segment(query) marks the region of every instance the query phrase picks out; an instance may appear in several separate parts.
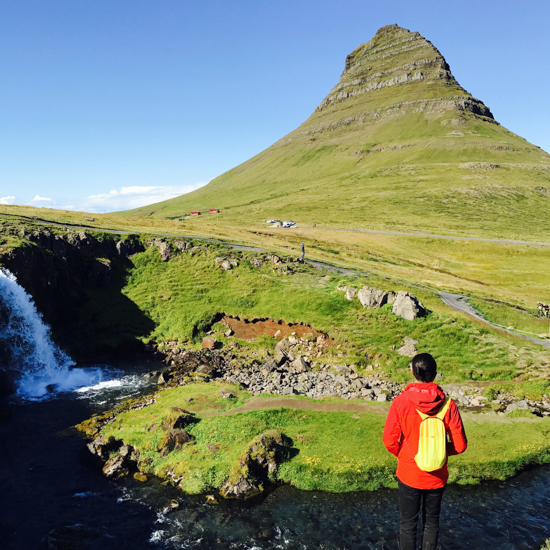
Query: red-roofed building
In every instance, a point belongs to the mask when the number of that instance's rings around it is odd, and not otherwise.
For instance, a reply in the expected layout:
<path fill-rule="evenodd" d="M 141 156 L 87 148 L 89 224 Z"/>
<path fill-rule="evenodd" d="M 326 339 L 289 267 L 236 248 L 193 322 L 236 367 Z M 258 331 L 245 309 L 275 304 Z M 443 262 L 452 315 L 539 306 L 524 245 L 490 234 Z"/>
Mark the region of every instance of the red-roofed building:
<path fill-rule="evenodd" d="M 201 214 L 201 212 L 199 211 L 194 211 L 190 212 L 190 215 L 195 216 L 197 216 Z"/>
<path fill-rule="evenodd" d="M 209 211 L 209 213 L 218 213 L 221 211 L 218 209 L 214 208 L 210 208 Z"/>

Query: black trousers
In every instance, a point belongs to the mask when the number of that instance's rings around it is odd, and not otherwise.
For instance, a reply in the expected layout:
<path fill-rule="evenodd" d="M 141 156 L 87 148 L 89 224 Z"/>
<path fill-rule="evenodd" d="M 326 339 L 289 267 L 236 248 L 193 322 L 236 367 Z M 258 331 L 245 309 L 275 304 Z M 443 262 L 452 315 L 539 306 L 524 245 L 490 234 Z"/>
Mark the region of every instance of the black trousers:
<path fill-rule="evenodd" d="M 405 484 L 398 480 L 399 492 L 400 532 L 400 550 L 416 550 L 416 541 L 417 525 L 421 513 L 422 516 L 423 533 L 421 550 L 435 550 L 437 547 L 439 532 L 439 520 L 442 498 L 445 487 L 437 489 L 419 489 L 413 488 Z"/>

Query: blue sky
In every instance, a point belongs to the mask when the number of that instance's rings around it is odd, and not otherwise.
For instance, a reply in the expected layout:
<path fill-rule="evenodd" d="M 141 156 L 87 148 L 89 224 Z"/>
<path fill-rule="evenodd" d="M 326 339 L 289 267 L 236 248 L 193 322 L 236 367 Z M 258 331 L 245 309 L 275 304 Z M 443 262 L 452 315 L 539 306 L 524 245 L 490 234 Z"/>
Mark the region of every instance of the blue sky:
<path fill-rule="evenodd" d="M 261 151 L 305 121 L 339 78 L 347 54 L 372 38 L 379 26 L 395 23 L 422 34 L 442 52 L 461 86 L 488 105 L 498 121 L 512 131 L 550 152 L 550 39 L 550 6 L 548 1 L 391 1 L 280 0 L 276 1 L 92 0 L 0 0 L 0 202 L 103 212 L 143 205 L 189 192 Z"/>

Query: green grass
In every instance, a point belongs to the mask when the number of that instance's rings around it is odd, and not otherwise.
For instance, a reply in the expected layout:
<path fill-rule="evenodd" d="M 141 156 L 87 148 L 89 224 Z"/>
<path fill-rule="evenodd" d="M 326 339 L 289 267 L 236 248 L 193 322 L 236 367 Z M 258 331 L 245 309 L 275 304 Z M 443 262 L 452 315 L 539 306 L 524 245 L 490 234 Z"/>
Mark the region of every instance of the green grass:
<path fill-rule="evenodd" d="M 395 458 L 386 451 L 382 443 L 382 432 L 388 406 L 379 406 L 367 413 L 329 412 L 288 408 L 266 409 L 223 416 L 203 417 L 188 430 L 196 440 L 162 459 L 155 449 L 163 434 L 158 426 L 165 415 L 172 414 L 169 407 L 176 406 L 201 414 L 210 410 L 224 411 L 238 406 L 248 394 L 232 387 L 238 398 L 229 404 L 218 398 L 219 384 L 195 384 L 159 392 L 157 403 L 140 411 L 121 413 L 115 422 L 105 427 L 102 433 L 106 436 L 113 436 L 140 448 L 142 458 L 153 458 L 149 473 L 164 477 L 166 470 L 173 467 L 177 476 L 183 476 L 182 489 L 190 493 L 199 493 L 220 487 L 229 474 L 230 469 L 252 439 L 267 430 L 277 429 L 293 440 L 291 459 L 280 467 L 277 479 L 301 489 L 343 492 L 395 486 Z M 470 445 L 465 454 L 449 459 L 450 482 L 470 484 L 489 479 L 506 479 L 530 465 L 550 462 L 550 419 L 503 419 L 492 414 L 480 415 L 466 414 L 465 425 Z M 208 450 L 207 443 L 220 444 L 220 451 L 216 454 Z M 195 397 L 195 401 L 187 403 L 187 397 Z M 344 400 L 331 400 L 336 403 Z"/>
<path fill-rule="evenodd" d="M 420 299 L 433 311 L 428 317 L 410 322 L 395 316 L 388 305 L 378 310 L 365 310 L 356 299 L 350 303 L 336 287 L 341 278 L 335 275 L 323 280 L 323 274 L 307 266 L 289 264 L 296 272 L 288 274 L 277 273 L 267 261 L 261 269 L 254 268 L 243 253 L 238 268 L 224 272 L 214 260 L 221 250 L 206 249 L 198 255 L 177 254 L 168 262 L 162 262 L 157 251 L 152 249 L 132 257 L 133 267 L 123 292 L 154 324 L 154 330 L 143 338 L 157 340 L 178 340 L 190 343 L 199 342 L 220 312 L 249 319 L 267 317 L 293 322 L 303 322 L 329 334 L 341 348 L 328 351 L 320 361 L 334 363 L 346 361 L 362 368 L 378 362 L 386 374 L 397 381 L 407 381 L 409 358 L 400 356 L 392 347 L 400 348 L 406 335 L 418 341 L 417 350 L 431 352 L 437 360 L 446 382 L 465 380 L 509 380 L 529 370 L 532 374 L 546 365 L 545 354 L 534 347 L 526 346 L 520 359 L 511 354 L 506 339 L 463 317 L 459 317 L 437 310 L 440 306 L 439 299 L 427 291 L 415 290 Z M 407 288 L 371 277 L 348 281 L 358 287 L 368 284 L 394 290 Z M 274 341 L 269 338 L 259 344 L 272 349 Z M 217 336 L 227 343 L 220 330 Z"/>
<path fill-rule="evenodd" d="M 543 334 L 547 336 L 550 334 L 550 319 L 537 317 L 535 309 L 527 311 L 511 307 L 507 305 L 472 299 L 471 304 L 480 311 L 486 319 L 496 324 L 531 335 L 538 335 Z"/>

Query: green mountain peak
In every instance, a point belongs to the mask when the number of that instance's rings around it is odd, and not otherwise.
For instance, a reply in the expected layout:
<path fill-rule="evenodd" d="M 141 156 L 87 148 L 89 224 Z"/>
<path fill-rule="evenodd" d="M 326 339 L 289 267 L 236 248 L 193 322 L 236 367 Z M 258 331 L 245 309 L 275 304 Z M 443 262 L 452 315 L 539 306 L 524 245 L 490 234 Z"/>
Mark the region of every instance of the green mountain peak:
<path fill-rule="evenodd" d="M 264 222 L 266 218 L 291 219 L 302 225 L 316 224 L 363 229 L 421 230 L 450 233 L 536 236 L 549 230 L 550 155 L 496 123 L 489 108 L 459 85 L 439 49 L 419 34 L 393 24 L 379 29 L 373 38 L 348 55 L 341 78 L 304 123 L 255 157 L 218 177 L 201 189 L 174 199 L 132 211 L 127 214 L 176 216 L 196 210 L 221 209 L 220 220 L 249 225 Z"/>

